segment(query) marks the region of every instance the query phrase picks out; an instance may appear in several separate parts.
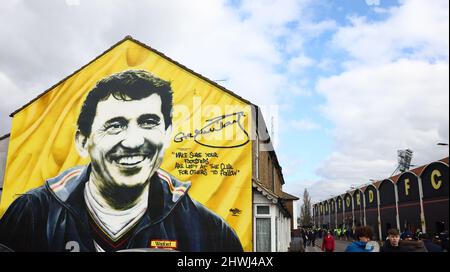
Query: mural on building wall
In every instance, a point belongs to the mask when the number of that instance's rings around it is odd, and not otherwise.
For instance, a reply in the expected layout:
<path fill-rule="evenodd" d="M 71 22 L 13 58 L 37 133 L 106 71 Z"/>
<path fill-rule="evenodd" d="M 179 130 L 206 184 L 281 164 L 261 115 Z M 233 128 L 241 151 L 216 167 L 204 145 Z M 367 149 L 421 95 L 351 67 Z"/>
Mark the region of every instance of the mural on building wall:
<path fill-rule="evenodd" d="M 2 202 L 0 206 L 1 221 L 0 230 L 0 242 L 17 251 L 114 251 L 132 248 L 155 248 L 184 251 L 251 251 L 252 224 L 251 193 L 251 147 L 249 136 L 251 111 L 249 105 L 149 48 L 133 40 L 126 39 L 51 89 L 32 103 L 15 114 L 13 118 Z M 242 212 L 237 216 L 230 211 L 237 209 Z"/>

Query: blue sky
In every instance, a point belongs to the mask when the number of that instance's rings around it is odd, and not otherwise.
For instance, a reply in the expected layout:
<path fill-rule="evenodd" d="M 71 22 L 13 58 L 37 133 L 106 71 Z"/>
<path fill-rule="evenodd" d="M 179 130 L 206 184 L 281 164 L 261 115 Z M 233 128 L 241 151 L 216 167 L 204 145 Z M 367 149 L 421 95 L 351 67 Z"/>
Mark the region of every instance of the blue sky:
<path fill-rule="evenodd" d="M 386 178 L 396 166 L 396 149 L 409 148 L 415 149 L 420 156 L 416 160 L 417 164 L 425 163 L 448 155 L 446 150 L 437 150 L 433 145 L 437 139 L 448 141 L 448 128 L 421 143 L 408 144 L 408 139 L 387 139 L 380 143 L 380 150 L 370 146 L 374 134 L 362 135 L 360 140 L 354 144 L 354 150 L 341 151 L 340 141 L 347 145 L 345 138 L 337 140 L 336 134 L 340 134 L 343 128 L 323 112 L 330 107 L 328 93 L 332 96 L 333 88 L 328 88 L 326 94 L 317 91 L 318 84 L 332 78 L 339 79 L 341 75 L 356 73 L 363 68 L 367 77 L 374 76 L 366 84 L 383 79 L 386 75 L 377 75 L 377 70 L 391 65 L 398 66 L 388 70 L 398 74 L 398 88 L 388 86 L 387 97 L 378 97 L 379 100 L 394 98 L 404 92 L 416 72 L 413 68 L 405 75 L 400 61 L 419 61 L 413 65 L 436 64 L 434 60 L 439 58 L 444 70 L 448 69 L 448 53 L 443 52 L 448 48 L 448 37 L 445 33 L 448 22 L 448 13 L 439 14 L 439 6 L 444 7 L 449 5 L 435 0 L 431 8 L 422 2 L 412 1 L 379 1 L 302 1 L 302 6 L 296 16 L 287 15 L 282 26 L 269 25 L 268 29 L 276 29 L 271 38 L 280 53 L 281 61 L 274 66 L 275 71 L 285 76 L 286 80 L 297 88 L 291 93 L 280 90 L 283 96 L 279 101 L 278 145 L 276 150 L 284 170 L 288 190 L 300 196 L 302 188 L 309 188 L 315 201 L 346 191 L 352 184 L 361 185 L 372 179 Z M 395 124 L 377 121 L 379 115 L 385 114 L 384 119 L 393 120 L 397 117 L 390 104 L 376 103 L 379 111 L 363 113 L 365 105 L 353 105 L 351 120 L 359 120 L 358 112 L 368 120 L 361 120 L 342 134 L 352 135 L 352 129 L 356 133 L 365 126 L 357 127 L 358 123 L 367 124 L 375 131 L 396 130 Z M 232 8 L 237 10 L 241 21 L 251 21 L 253 16 L 258 17 L 258 7 L 243 1 L 229 1 Z M 426 27 L 435 24 L 441 32 L 436 32 L 434 37 L 413 32 L 416 25 L 409 22 L 416 19 L 425 27 L 419 31 L 426 31 Z M 433 131 L 429 126 L 446 126 L 438 123 L 448 121 L 448 106 L 437 113 L 442 121 L 433 120 L 433 124 L 424 124 L 416 133 L 423 133 L 421 129 Z M 443 88 L 436 92 L 436 97 L 448 98 L 448 75 L 438 79 Z M 407 108 L 408 100 L 414 100 L 427 92 L 428 86 L 420 85 L 412 96 L 403 102 Z M 368 46 L 366 56 L 363 48 L 356 46 L 352 49 L 351 41 L 346 34 Z M 338 107 L 345 107 L 346 94 L 344 90 L 343 103 L 339 102 L 331 111 L 339 112 Z M 376 90 L 369 90 L 366 100 L 377 99 Z M 386 41 L 382 36 L 385 29 L 392 27 L 395 33 L 389 33 Z M 411 33 L 402 37 L 401 28 L 410 26 Z M 384 50 L 370 54 L 371 49 L 376 49 L 378 41 Z M 429 54 L 423 48 L 427 46 L 433 50 L 435 46 L 441 48 Z M 292 49 L 291 43 L 298 36 L 302 37 Z M 415 126 L 413 118 L 405 126 Z M 381 37 L 371 36 L 371 30 Z M 420 10 L 423 5 L 425 11 Z M 414 135 L 407 135 L 413 139 Z M 278 29 L 285 28 L 283 32 Z M 366 38 L 365 29 L 368 33 Z M 395 44 L 398 39 L 399 45 Z M 345 81 L 340 83 L 346 85 Z"/>
<path fill-rule="evenodd" d="M 0 134 L 7 133 L 11 124 L 7 115 L 47 88 L 85 64 L 125 36 L 130 35 L 211 79 L 228 79 L 220 83 L 234 92 L 263 107 L 275 106 L 279 112 L 269 112 L 265 115 L 269 128 L 272 115 L 276 117 L 277 154 L 283 168 L 287 192 L 300 196 L 306 187 L 315 202 L 346 191 L 352 184 L 362 185 L 372 179 L 386 178 L 396 167 L 396 150 L 409 148 L 414 151 L 413 164 L 420 165 L 448 156 L 448 149 L 436 145 L 437 142 L 449 142 L 449 94 L 449 4 L 447 0 L 404 0 L 400 1 L 374 0 L 252 0 L 134 1 L 89 1 L 81 0 L 51 1 L 14 1 L 5 2 L 0 11 L 0 95 L 10 97 L 0 105 Z"/>
<path fill-rule="evenodd" d="M 287 176 L 287 179 L 297 180 L 298 179 L 305 179 L 316 180 L 321 178 L 316 171 L 323 160 L 333 149 L 333 140 L 330 134 L 333 129 L 333 123 L 320 114 L 319 108 L 325 101 L 324 97 L 312 91 L 310 96 L 289 97 L 289 101 L 298 106 L 293 109 L 282 111 L 283 116 L 295 115 L 303 117 L 318 125 L 321 129 L 316 129 L 286 133 L 282 133 L 279 147 L 282 159 L 284 159 L 284 165 L 289 164 L 289 159 L 298 156 L 303 159 L 300 162 L 301 166 Z M 348 56 L 345 50 L 333 48 L 331 41 L 335 32 L 331 29 L 307 41 L 301 51 L 310 58 L 316 61 L 320 61 L 326 59 L 332 59 L 335 64 L 327 69 L 312 66 L 304 70 L 298 75 L 291 76 L 290 80 L 294 81 L 299 80 L 299 78 L 307 80 L 309 84 L 305 86 L 308 90 L 313 90 L 316 82 L 321 77 L 327 77 L 341 73 L 343 70 L 339 63 L 346 60 Z M 308 8 L 312 20 L 317 22 L 330 20 L 335 22 L 336 26 L 348 26 L 350 23 L 349 16 L 365 16 L 368 21 L 381 21 L 387 16 L 375 12 L 373 6 L 369 6 L 365 1 L 359 1 L 348 0 L 346 1 L 318 1 Z M 398 1 L 381 1 L 377 8 L 387 8 L 398 5 Z M 291 35 L 296 32 L 296 28 L 302 23 L 299 21 L 295 21 L 289 24 L 293 25 Z M 287 53 L 284 60 L 288 61 L 290 57 Z M 290 147 L 298 145 L 300 147 L 294 149 Z"/>

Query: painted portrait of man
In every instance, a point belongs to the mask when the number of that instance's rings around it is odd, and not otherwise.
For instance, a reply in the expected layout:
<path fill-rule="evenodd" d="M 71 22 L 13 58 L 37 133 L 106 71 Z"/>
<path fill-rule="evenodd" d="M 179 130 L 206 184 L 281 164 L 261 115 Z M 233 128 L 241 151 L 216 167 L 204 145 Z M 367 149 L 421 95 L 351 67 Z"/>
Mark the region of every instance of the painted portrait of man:
<path fill-rule="evenodd" d="M 144 70 L 127 70 L 101 79 L 89 92 L 82 106 L 78 117 L 75 141 L 79 155 L 91 159 L 89 164 L 68 169 L 53 178 L 46 180 L 45 184 L 22 195 L 11 204 L 0 221 L 0 243 L 15 251 L 115 251 L 140 248 L 159 248 L 183 251 L 242 251 L 242 246 L 235 232 L 223 219 L 189 196 L 190 183 L 180 181 L 160 168 L 165 151 L 170 143 L 172 132 L 172 90 L 170 82 L 158 78 Z"/>

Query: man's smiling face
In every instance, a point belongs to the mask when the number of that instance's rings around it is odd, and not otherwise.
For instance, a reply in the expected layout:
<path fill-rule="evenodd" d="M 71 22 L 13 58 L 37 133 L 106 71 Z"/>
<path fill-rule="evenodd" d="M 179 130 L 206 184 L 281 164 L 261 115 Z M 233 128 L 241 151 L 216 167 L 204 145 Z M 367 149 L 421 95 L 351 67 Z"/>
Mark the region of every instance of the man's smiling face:
<path fill-rule="evenodd" d="M 165 129 L 165 121 L 161 109 L 162 102 L 159 94 L 153 94 L 145 98 L 127 101 L 119 100 L 110 95 L 107 99 L 99 102 L 97 108 L 90 135 L 86 138 L 82 148 L 88 153 L 91 159 L 94 177 L 98 180 L 102 180 L 103 186 L 108 184 L 123 187 L 143 186 L 159 167 L 171 132 L 171 128 Z"/>

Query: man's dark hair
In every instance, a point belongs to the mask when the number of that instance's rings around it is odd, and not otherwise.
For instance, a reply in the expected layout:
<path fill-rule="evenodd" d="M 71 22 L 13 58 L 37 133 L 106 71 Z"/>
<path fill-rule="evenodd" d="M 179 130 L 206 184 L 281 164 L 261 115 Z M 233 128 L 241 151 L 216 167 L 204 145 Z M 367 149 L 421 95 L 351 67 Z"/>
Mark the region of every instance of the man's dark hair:
<path fill-rule="evenodd" d="M 400 233 L 398 229 L 392 228 L 390 229 L 389 229 L 387 233 L 389 237 L 389 235 L 391 235 L 395 236 L 400 235 Z"/>
<path fill-rule="evenodd" d="M 360 226 L 355 229 L 355 237 L 359 239 L 361 237 L 366 237 L 370 239 L 372 239 L 372 231 L 371 227 L 367 226 Z"/>
<path fill-rule="evenodd" d="M 160 96 L 162 104 L 161 109 L 164 119 L 166 130 L 172 123 L 172 116 L 173 100 L 172 90 L 169 82 L 156 77 L 148 72 L 141 70 L 127 70 L 104 78 L 98 82 L 94 88 L 90 91 L 83 104 L 77 122 L 78 128 L 82 135 L 88 137 L 91 132 L 93 121 L 95 117 L 98 103 L 107 99 L 112 95 L 115 99 L 124 101 L 139 100 L 156 93 Z"/>

